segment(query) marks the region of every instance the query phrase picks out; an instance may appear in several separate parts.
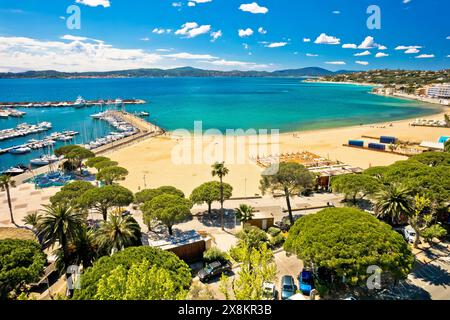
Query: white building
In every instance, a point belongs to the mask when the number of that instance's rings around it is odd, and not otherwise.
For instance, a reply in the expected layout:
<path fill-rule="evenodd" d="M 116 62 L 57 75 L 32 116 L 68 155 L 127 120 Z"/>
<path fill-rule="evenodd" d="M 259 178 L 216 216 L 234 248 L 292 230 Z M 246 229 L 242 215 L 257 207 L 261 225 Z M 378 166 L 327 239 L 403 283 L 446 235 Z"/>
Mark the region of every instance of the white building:
<path fill-rule="evenodd" d="M 450 98 L 450 84 L 436 84 L 438 85 L 433 85 L 427 88 L 427 94 L 429 97 L 438 98 Z"/>

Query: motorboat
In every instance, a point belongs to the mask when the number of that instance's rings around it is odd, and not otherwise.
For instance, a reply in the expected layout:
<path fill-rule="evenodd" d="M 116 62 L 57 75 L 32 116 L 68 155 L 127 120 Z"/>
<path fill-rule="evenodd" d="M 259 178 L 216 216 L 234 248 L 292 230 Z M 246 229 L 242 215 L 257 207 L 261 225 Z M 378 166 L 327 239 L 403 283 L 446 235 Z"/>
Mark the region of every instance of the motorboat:
<path fill-rule="evenodd" d="M 27 167 L 22 165 L 17 165 L 19 166 L 12 167 L 2 172 L 3 175 L 14 176 L 16 176 L 22 174 L 29 169 Z"/>
<path fill-rule="evenodd" d="M 22 154 L 29 153 L 32 149 L 28 147 L 16 147 L 18 148 L 14 148 L 10 150 L 9 149 L 9 153 L 14 154 Z"/>
<path fill-rule="evenodd" d="M 75 107 L 84 107 L 86 104 L 86 100 L 85 100 L 80 96 L 79 95 L 73 105 Z"/>

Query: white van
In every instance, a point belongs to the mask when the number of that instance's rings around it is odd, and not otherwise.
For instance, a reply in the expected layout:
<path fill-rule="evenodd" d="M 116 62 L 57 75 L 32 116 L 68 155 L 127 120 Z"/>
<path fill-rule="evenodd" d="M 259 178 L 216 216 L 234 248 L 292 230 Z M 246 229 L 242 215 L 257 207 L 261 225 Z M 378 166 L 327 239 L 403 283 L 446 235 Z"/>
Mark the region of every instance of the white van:
<path fill-rule="evenodd" d="M 416 233 L 414 229 L 409 225 L 403 229 L 403 233 L 405 240 L 409 242 L 409 243 L 413 243 L 415 241 Z"/>

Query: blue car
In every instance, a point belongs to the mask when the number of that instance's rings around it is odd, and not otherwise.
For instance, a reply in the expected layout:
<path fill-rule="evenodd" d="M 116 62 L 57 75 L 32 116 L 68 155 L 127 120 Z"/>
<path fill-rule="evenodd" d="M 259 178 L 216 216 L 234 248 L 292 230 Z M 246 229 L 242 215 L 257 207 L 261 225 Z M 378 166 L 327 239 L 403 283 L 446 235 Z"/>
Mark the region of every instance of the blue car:
<path fill-rule="evenodd" d="M 296 288 L 294 280 L 295 279 L 291 276 L 283 276 L 281 282 L 281 298 L 282 300 L 286 300 L 292 296 L 296 293 Z"/>
<path fill-rule="evenodd" d="M 299 285 L 301 293 L 305 295 L 309 296 L 314 286 L 313 272 L 308 270 L 303 270 L 300 274 L 298 279 L 299 281 Z"/>

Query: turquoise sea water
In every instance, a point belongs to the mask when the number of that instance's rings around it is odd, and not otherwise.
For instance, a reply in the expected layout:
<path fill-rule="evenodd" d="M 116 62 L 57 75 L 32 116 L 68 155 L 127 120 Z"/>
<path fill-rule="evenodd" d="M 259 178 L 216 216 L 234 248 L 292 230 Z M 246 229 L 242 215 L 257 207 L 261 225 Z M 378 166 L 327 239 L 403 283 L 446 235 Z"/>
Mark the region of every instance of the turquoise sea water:
<path fill-rule="evenodd" d="M 436 107 L 416 102 L 369 94 L 371 87 L 331 84 L 303 83 L 301 79 L 259 78 L 134 78 L 126 79 L 0 79 L 0 101 L 74 101 L 79 94 L 86 99 L 142 98 L 148 102 L 144 105 L 128 106 L 127 111 L 147 111 L 151 114 L 148 119 L 167 130 L 183 129 L 192 130 L 194 121 L 203 121 L 203 129 L 215 128 L 223 131 L 227 129 L 279 129 L 283 132 L 353 125 L 364 123 L 380 122 L 427 115 L 436 111 Z M 20 122 L 35 123 L 42 121 L 51 121 L 54 129 L 38 136 L 29 136 L 0 142 L 0 148 L 21 144 L 33 138 L 40 138 L 54 131 L 75 130 L 81 133 L 75 142 L 82 143 L 105 135 L 112 129 L 105 123 L 91 119 L 90 115 L 99 111 L 99 108 L 46 108 L 42 109 L 23 109 L 28 114 L 21 119 L 0 119 L 0 129 L 15 127 Z M 42 149 L 25 155 L 0 154 L 0 170 L 21 163 L 28 165 L 29 160 L 43 154 Z"/>

